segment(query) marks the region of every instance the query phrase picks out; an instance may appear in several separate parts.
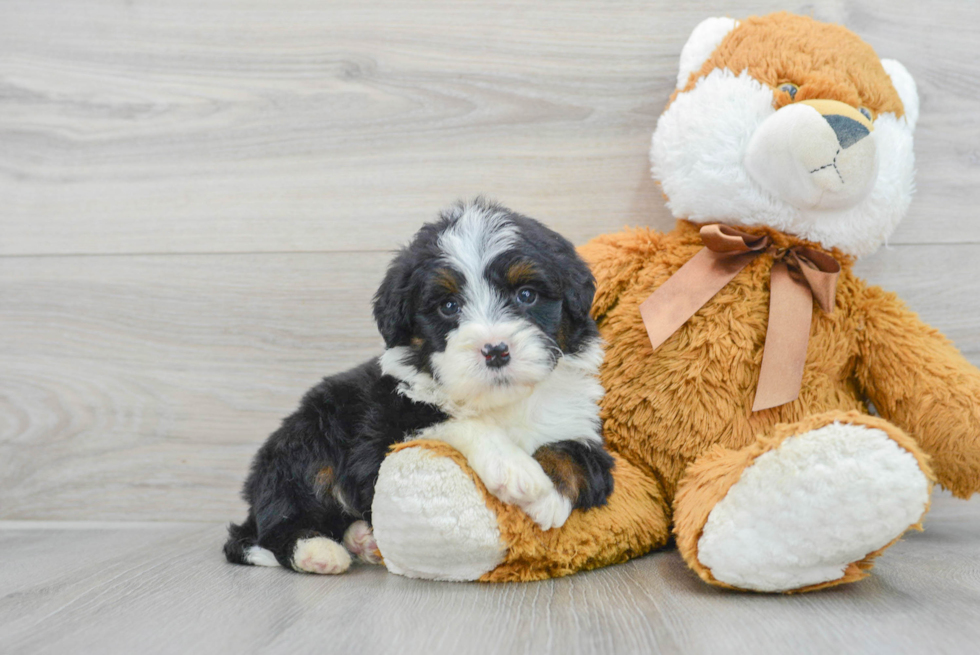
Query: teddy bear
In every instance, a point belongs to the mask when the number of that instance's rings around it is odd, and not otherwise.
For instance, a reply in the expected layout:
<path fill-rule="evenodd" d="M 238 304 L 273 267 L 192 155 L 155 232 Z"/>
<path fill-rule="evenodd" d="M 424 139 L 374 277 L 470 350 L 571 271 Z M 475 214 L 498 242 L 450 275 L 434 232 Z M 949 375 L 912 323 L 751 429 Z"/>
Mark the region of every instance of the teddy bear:
<path fill-rule="evenodd" d="M 882 245 L 907 211 L 913 190 L 913 133 L 920 108 L 915 83 L 901 63 L 883 58 L 846 28 L 783 12 L 744 20 L 711 17 L 695 27 L 681 54 L 676 87 L 652 137 L 652 170 L 678 223 L 670 233 L 638 228 L 596 238 L 579 249 L 597 278 L 593 313 L 607 348 L 600 378 L 606 390 L 602 411 L 605 440 L 615 459 L 613 492 L 604 506 L 573 513 L 560 528 L 542 531 L 519 509 L 493 498 L 457 452 L 439 442 L 407 441 L 394 448 L 381 467 L 373 507 L 374 536 L 390 572 L 430 579 L 500 581 L 543 579 L 621 562 L 674 542 L 692 571 L 712 585 L 761 592 L 801 592 L 852 582 L 867 576 L 873 560 L 911 528 L 919 528 L 935 482 L 963 499 L 980 490 L 980 375 L 941 334 L 921 321 L 895 295 L 861 281 L 853 272 L 854 261 Z"/>

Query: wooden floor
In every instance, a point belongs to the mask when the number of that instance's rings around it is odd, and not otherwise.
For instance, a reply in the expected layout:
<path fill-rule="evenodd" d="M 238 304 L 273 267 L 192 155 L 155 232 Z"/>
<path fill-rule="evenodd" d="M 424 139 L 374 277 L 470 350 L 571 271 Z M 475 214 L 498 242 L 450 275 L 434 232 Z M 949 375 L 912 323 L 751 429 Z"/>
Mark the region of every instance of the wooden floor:
<path fill-rule="evenodd" d="M 282 569 L 233 566 L 222 561 L 222 525 L 183 523 L 17 523 L 0 525 L 0 589 L 0 652 L 6 653 L 334 653 L 424 655 L 435 653 L 585 653 L 601 655 L 624 653 L 930 653 L 976 653 L 980 634 L 980 499 L 967 503 L 940 496 L 923 532 L 910 535 L 882 557 L 871 578 L 844 588 L 795 596 L 748 595 L 709 588 L 688 571 L 676 551 L 659 552 L 621 566 L 538 583 L 495 585 L 415 581 L 391 575 L 380 568 L 363 566 L 337 577 L 298 574 Z"/>
<path fill-rule="evenodd" d="M 673 222 L 649 173 L 649 138 L 674 84 L 679 53 L 692 28 L 705 17 L 790 10 L 849 25 L 884 56 L 900 59 L 917 80 L 923 106 L 916 135 L 917 193 L 908 216 L 886 247 L 857 265 L 868 279 L 900 293 L 923 318 L 951 337 L 974 364 L 980 364 L 980 54 L 977 2 L 906 0 L 481 0 L 3 0 L 0 4 L 0 652 L 543 652 L 979 652 L 980 627 L 980 502 L 940 498 L 923 534 L 913 535 L 889 552 L 872 580 L 841 590 L 789 598 L 731 594 L 707 588 L 692 577 L 671 550 L 616 568 L 547 583 L 493 587 L 413 582 L 367 568 L 334 580 L 228 566 L 220 561 L 221 524 L 245 513 L 237 493 L 252 453 L 313 382 L 381 351 L 368 303 L 393 249 L 452 200 L 485 193 L 546 222 L 578 243 L 629 224 L 669 229 Z"/>

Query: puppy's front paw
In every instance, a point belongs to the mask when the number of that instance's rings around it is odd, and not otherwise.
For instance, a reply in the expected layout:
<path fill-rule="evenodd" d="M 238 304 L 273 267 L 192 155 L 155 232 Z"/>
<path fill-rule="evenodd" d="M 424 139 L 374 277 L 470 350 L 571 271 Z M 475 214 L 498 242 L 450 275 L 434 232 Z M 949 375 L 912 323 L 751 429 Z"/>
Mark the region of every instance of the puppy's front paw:
<path fill-rule="evenodd" d="M 522 506 L 540 498 L 548 491 L 553 489 L 553 485 L 538 463 L 529 457 L 525 458 L 508 458 L 491 455 L 480 458 L 471 464 L 491 494 L 506 503 Z"/>
<path fill-rule="evenodd" d="M 570 500 L 555 490 L 551 490 L 539 498 L 521 507 L 525 512 L 543 530 L 560 527 L 566 522 L 573 508 Z"/>

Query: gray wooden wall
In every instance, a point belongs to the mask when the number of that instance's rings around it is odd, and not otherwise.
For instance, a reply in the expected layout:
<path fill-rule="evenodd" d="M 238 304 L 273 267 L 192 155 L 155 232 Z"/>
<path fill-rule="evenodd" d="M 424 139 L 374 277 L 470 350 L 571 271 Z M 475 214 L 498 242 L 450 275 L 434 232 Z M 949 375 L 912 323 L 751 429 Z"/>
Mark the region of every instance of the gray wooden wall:
<path fill-rule="evenodd" d="M 707 15 L 741 16 L 784 8 L 845 24 L 866 38 L 883 57 L 900 58 L 918 81 L 923 108 L 916 138 L 919 194 L 889 246 L 859 265 L 868 278 L 901 293 L 915 310 L 954 339 L 973 362 L 980 363 L 980 64 L 976 3 L 901 0 L 812 2 L 544 1 L 416 2 L 341 0 L 112 0 L 4 0 L 0 6 L 0 519 L 73 520 L 228 520 L 243 512 L 237 492 L 254 449 L 318 378 L 376 354 L 382 345 L 370 318 L 369 301 L 391 250 L 449 201 L 483 192 L 546 222 L 578 242 L 635 223 L 668 229 L 673 223 L 648 172 L 649 135 L 673 85 L 679 52 L 691 29 Z"/>

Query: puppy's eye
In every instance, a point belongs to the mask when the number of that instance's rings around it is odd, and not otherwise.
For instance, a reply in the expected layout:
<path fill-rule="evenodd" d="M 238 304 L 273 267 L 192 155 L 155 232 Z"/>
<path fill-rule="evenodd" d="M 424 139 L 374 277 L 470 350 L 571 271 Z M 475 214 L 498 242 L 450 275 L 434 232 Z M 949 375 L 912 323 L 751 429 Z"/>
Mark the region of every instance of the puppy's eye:
<path fill-rule="evenodd" d="M 872 120 L 872 116 L 871 111 L 864 107 L 859 107 L 858 110 L 861 114 L 865 116 L 868 120 Z"/>
<path fill-rule="evenodd" d="M 451 317 L 457 315 L 460 311 L 460 306 L 458 302 L 452 298 L 443 302 L 439 307 L 439 313 L 446 317 Z"/>
<path fill-rule="evenodd" d="M 791 99 L 795 99 L 799 87 L 797 85 L 790 83 L 784 83 L 778 86 L 778 90 L 787 93 Z"/>
<path fill-rule="evenodd" d="M 519 302 L 526 305 L 533 305 L 537 298 L 537 292 L 533 289 L 526 287 L 517 291 L 516 297 Z"/>

